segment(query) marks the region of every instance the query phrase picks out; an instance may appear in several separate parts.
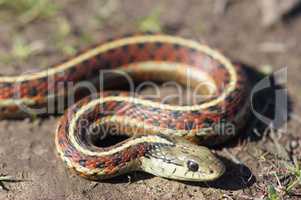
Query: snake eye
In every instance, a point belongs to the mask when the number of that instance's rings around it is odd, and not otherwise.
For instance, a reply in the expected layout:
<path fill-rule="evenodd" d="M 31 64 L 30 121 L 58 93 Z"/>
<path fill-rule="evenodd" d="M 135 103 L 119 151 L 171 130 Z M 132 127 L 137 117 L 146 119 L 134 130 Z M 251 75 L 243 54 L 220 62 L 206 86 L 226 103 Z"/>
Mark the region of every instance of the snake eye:
<path fill-rule="evenodd" d="M 187 163 L 187 166 L 189 170 L 194 172 L 198 171 L 199 167 L 199 165 L 194 161 L 189 160 Z"/>

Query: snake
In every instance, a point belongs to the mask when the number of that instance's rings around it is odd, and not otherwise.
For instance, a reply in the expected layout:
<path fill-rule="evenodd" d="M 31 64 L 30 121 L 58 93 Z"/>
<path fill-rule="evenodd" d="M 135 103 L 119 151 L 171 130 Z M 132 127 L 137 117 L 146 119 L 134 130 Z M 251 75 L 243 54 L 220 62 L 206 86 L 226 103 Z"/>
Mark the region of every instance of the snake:
<path fill-rule="evenodd" d="M 60 107 L 64 108 L 55 131 L 55 145 L 58 155 L 69 169 L 82 177 L 92 180 L 103 180 L 134 171 L 142 171 L 165 178 L 182 181 L 211 181 L 217 179 L 223 175 L 226 169 L 221 159 L 208 147 L 224 143 L 238 134 L 247 122 L 249 104 L 248 99 L 248 82 L 244 68 L 233 62 L 217 50 L 195 40 L 173 35 L 148 33 L 126 35 L 106 40 L 82 51 L 74 56 L 43 70 L 19 75 L 0 76 L 0 119 L 14 118 L 56 113 Z M 157 82 L 174 81 L 193 90 L 195 95 L 202 98 L 190 105 L 176 105 L 157 101 L 131 91 L 111 90 L 102 90 L 101 75 L 105 72 L 131 78 L 136 81 L 152 81 Z M 118 78 L 108 75 L 103 84 L 114 85 L 123 82 Z M 111 145 L 105 145 L 106 139 L 119 136 L 125 138 Z M 90 90 L 93 85 L 100 85 L 98 91 Z"/>

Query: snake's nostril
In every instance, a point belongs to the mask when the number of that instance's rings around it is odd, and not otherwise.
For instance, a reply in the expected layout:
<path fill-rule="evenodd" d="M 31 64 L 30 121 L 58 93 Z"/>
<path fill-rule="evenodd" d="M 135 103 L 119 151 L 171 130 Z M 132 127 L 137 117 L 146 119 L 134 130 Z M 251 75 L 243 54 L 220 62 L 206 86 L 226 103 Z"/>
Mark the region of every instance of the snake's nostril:
<path fill-rule="evenodd" d="M 214 172 L 214 170 L 210 169 L 209 172 L 211 174 L 215 173 Z"/>

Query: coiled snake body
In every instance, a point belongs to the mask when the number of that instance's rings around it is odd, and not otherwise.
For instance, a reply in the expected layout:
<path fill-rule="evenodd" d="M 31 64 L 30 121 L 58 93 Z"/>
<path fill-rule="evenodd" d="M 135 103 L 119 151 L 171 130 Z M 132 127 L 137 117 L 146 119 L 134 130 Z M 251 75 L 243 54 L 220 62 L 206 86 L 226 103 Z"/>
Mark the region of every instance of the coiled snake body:
<path fill-rule="evenodd" d="M 189 106 L 180 106 L 163 104 L 135 96 L 125 92 L 109 91 L 91 95 L 82 99 L 69 107 L 59 121 L 55 135 L 55 142 L 58 153 L 68 167 L 74 169 L 79 175 L 91 179 L 104 179 L 135 170 L 142 170 L 160 176 L 172 179 L 192 181 L 204 181 L 216 179 L 224 173 L 224 165 L 205 147 L 196 145 L 191 142 L 209 145 L 218 144 L 233 136 L 244 124 L 248 105 L 247 98 L 248 93 L 246 79 L 244 74 L 239 66 L 234 66 L 226 57 L 207 46 L 194 41 L 173 36 L 157 34 L 138 34 L 115 39 L 102 43 L 68 60 L 43 71 L 24 75 L 0 77 L 0 118 L 20 116 L 31 111 L 42 111 L 52 100 L 58 104 L 58 97 L 67 97 L 68 83 L 81 83 L 105 70 L 118 70 L 140 80 L 154 80 L 158 81 L 175 80 L 194 89 L 196 93 L 206 90 L 207 97 L 200 103 Z M 92 140 L 94 128 L 116 126 L 120 128 L 118 134 L 126 134 L 129 138 L 109 147 L 96 146 Z M 234 132 L 225 132 L 225 124 L 233 124 Z"/>

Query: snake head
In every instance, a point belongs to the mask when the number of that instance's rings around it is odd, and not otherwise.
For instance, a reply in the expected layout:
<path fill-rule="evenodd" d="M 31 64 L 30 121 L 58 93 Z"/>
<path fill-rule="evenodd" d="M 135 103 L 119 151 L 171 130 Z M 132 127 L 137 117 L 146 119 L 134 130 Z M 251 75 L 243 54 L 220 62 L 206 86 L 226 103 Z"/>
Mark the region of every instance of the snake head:
<path fill-rule="evenodd" d="M 142 164 L 141 166 L 142 170 L 152 174 L 170 179 L 180 180 L 185 181 L 209 181 L 214 180 L 220 177 L 224 172 L 225 168 L 221 161 L 206 147 L 200 146 L 193 144 L 182 138 L 178 137 L 172 137 L 168 136 L 169 140 L 172 141 L 173 145 L 163 145 L 159 144 L 155 145 L 150 152 L 146 157 L 142 159 Z"/>

